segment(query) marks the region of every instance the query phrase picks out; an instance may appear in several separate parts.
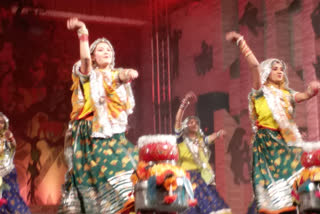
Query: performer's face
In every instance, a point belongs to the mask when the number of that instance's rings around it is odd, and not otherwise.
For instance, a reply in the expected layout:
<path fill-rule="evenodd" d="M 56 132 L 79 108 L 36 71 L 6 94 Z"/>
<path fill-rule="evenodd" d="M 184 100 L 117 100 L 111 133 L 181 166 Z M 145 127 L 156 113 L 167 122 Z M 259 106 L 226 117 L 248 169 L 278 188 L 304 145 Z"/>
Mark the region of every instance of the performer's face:
<path fill-rule="evenodd" d="M 192 118 L 192 119 L 189 120 L 187 124 L 188 128 L 189 131 L 193 132 L 197 132 L 199 128 L 199 125 L 197 120 Z"/>
<path fill-rule="evenodd" d="M 284 78 L 284 68 L 282 64 L 283 63 L 278 62 L 274 62 L 272 65 L 271 72 L 268 79 L 271 83 L 279 84 L 282 83 L 282 82 Z"/>
<path fill-rule="evenodd" d="M 98 66 L 101 67 L 106 67 L 112 63 L 113 55 L 112 48 L 106 43 L 103 42 L 99 43 L 95 49 L 94 54 L 94 59 Z"/>

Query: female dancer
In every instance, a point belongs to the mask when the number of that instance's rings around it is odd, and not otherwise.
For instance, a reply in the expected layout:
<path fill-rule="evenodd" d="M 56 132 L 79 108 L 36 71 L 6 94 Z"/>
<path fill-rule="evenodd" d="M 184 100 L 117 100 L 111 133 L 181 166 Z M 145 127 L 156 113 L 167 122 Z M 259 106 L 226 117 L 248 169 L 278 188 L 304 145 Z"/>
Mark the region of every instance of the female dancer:
<path fill-rule="evenodd" d="M 245 57 L 251 71 L 253 81 L 252 85 L 253 89 L 249 96 L 249 108 L 252 125 L 255 134 L 253 142 L 253 171 L 252 173 L 253 187 L 258 210 L 262 213 L 282 213 L 296 209 L 292 206 L 291 191 L 292 184 L 302 167 L 300 161 L 301 149 L 294 147 L 294 143 L 302 141 L 301 136 L 293 119 L 295 103 L 305 101 L 316 95 L 320 86 L 318 81 L 311 82 L 305 92 L 297 92 L 288 87 L 289 82 L 286 73 L 286 65 L 282 60 L 271 58 L 259 63 L 255 56 L 246 43 L 242 35 L 235 32 L 229 32 L 226 36 L 227 40 L 236 43 L 239 47 L 241 52 Z"/>
<path fill-rule="evenodd" d="M 216 139 L 225 135 L 225 131 L 221 130 L 208 136 L 204 136 L 200 127 L 200 121 L 198 117 L 194 116 L 187 117 L 182 123 L 183 114 L 189 104 L 191 99 L 195 98 L 195 95 L 190 91 L 183 99 L 176 116 L 175 127 L 175 131 L 178 138 L 179 162 L 180 166 L 190 173 L 191 181 L 196 187 L 194 193 L 198 203 L 197 206 L 190 208 L 185 212 L 189 214 L 230 214 L 231 210 L 218 193 L 215 186 L 215 176 L 209 162 L 210 154 L 208 147 Z"/>
<path fill-rule="evenodd" d="M 4 114 L 0 112 L 0 176 L 1 180 L 0 185 L 0 204 L 2 204 L 0 207 L 0 213 L 9 214 L 13 213 L 20 214 L 28 214 L 30 213 L 29 209 L 24 201 L 20 195 L 19 190 L 19 186 L 17 180 L 17 173 L 13 162 L 15 151 L 16 146 L 16 142 L 14 137 L 12 133 L 9 129 L 9 120 Z"/>
<path fill-rule="evenodd" d="M 64 186 L 62 202 L 58 213 L 116 213 L 121 209 L 128 198 L 128 194 L 132 191 L 132 184 L 130 178 L 137 156 L 133 146 L 127 140 L 125 136 L 128 115 L 132 113 L 135 104 L 130 82 L 138 77 L 138 71 L 131 69 L 118 69 L 114 68 L 115 56 L 114 50 L 111 44 L 107 39 L 103 38 L 98 39 L 89 46 L 88 39 L 88 31 L 85 24 L 76 18 L 72 18 L 67 21 L 67 29 L 77 32 L 80 44 L 80 60 L 74 65 L 72 74 L 73 82 L 72 90 L 73 90 L 72 100 L 73 110 L 71 114 L 71 135 L 73 149 L 72 151 L 72 170 L 69 170 L 66 182 Z"/>

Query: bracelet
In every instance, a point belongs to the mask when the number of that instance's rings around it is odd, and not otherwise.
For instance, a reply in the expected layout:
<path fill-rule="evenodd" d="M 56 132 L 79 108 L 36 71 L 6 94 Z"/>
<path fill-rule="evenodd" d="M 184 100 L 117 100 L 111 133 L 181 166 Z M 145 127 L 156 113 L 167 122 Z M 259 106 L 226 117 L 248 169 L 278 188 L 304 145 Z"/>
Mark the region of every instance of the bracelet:
<path fill-rule="evenodd" d="M 216 135 L 218 139 L 220 136 L 220 131 L 218 131 Z"/>
<path fill-rule="evenodd" d="M 241 36 L 237 39 L 236 44 L 238 47 L 241 40 L 242 41 L 244 38 L 245 37 Z"/>
<path fill-rule="evenodd" d="M 126 83 L 127 82 L 128 83 L 132 82 L 131 76 L 129 77 L 130 70 L 125 70 Z"/>
<path fill-rule="evenodd" d="M 83 35 L 87 35 L 88 36 L 89 35 L 88 31 L 86 27 L 82 28 L 84 27 L 82 27 L 78 29 L 77 32 L 79 38 Z"/>
<path fill-rule="evenodd" d="M 179 109 L 185 110 L 190 103 L 189 101 L 183 100 L 179 107 Z"/>
<path fill-rule="evenodd" d="M 239 49 L 240 47 L 240 50 L 245 57 L 247 57 L 251 55 L 252 54 L 253 54 L 251 50 L 248 46 L 244 40 L 242 40 L 243 42 L 241 43 Z"/>
<path fill-rule="evenodd" d="M 247 52 L 249 49 L 250 51 L 250 49 L 244 40 L 243 39 L 241 44 L 239 44 L 240 51 L 243 52 Z"/>
<path fill-rule="evenodd" d="M 88 35 L 84 34 L 83 34 L 79 36 L 79 40 L 82 41 L 88 41 Z"/>
<path fill-rule="evenodd" d="M 120 71 L 119 69 L 118 78 L 120 83 L 125 83 L 130 82 L 130 79 L 128 79 L 128 75 L 129 71 L 128 69 L 121 69 Z M 124 80 L 121 80 L 120 75 L 120 73 L 123 74 Z"/>
<path fill-rule="evenodd" d="M 117 75 L 118 80 L 120 84 L 124 83 L 125 82 L 121 80 L 120 75 L 120 70 Z"/>
<path fill-rule="evenodd" d="M 128 75 L 129 71 L 128 69 L 125 69 L 123 72 L 125 80 L 127 80 L 125 82 L 129 81 Z"/>
<path fill-rule="evenodd" d="M 319 90 L 317 89 L 314 90 L 310 88 L 312 87 L 308 86 L 307 89 L 307 93 L 306 91 L 307 94 L 310 98 L 314 96 L 318 93 Z"/>
<path fill-rule="evenodd" d="M 125 78 L 128 79 L 128 76 L 129 70 L 126 69 L 124 72 Z"/>
<path fill-rule="evenodd" d="M 313 95 L 313 94 L 312 90 L 310 86 L 309 87 L 308 85 L 307 90 L 306 92 L 309 97 L 312 97 Z"/>
<path fill-rule="evenodd" d="M 251 50 L 249 50 L 245 55 L 245 57 L 247 57 L 251 55 L 252 54 L 253 54 Z"/>

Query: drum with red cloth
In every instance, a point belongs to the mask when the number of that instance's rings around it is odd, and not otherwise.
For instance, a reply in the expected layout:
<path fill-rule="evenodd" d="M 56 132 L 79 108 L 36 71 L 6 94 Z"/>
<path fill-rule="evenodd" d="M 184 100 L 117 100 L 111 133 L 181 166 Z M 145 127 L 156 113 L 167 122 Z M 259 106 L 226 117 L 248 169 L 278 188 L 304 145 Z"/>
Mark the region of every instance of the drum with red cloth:
<path fill-rule="evenodd" d="M 304 142 L 300 146 L 304 151 L 301 157 L 301 163 L 305 168 L 301 172 L 299 176 L 295 181 L 293 185 L 293 191 L 292 193 L 299 206 L 300 213 L 320 213 L 320 142 Z"/>
<path fill-rule="evenodd" d="M 193 206 L 197 203 L 194 197 L 191 183 L 189 178 L 187 172 L 180 167 L 176 165 L 179 156 L 176 141 L 176 137 L 173 135 L 146 135 L 148 136 L 143 136 L 138 139 L 139 155 L 139 162 L 137 168 L 133 174 L 131 179 L 135 186 L 134 194 L 135 198 L 135 211 L 139 213 L 140 212 L 156 211 L 157 212 L 181 212 L 185 210 L 190 206 Z"/>
<path fill-rule="evenodd" d="M 154 162 L 171 161 L 178 161 L 179 156 L 178 151 L 178 149 L 176 143 L 176 137 L 173 135 L 151 135 L 147 136 L 143 136 L 138 139 L 139 155 L 139 161 L 150 162 L 150 161 Z"/>

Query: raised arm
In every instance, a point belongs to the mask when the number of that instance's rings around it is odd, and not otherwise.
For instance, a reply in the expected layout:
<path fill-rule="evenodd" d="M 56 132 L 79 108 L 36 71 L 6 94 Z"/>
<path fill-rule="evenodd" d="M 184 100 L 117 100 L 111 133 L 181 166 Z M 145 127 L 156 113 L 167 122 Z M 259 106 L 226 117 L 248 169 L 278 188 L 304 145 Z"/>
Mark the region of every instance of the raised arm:
<path fill-rule="evenodd" d="M 320 85 L 319 81 L 314 81 L 310 82 L 307 88 L 304 92 L 297 92 L 295 95 L 295 99 L 297 103 L 302 102 L 307 100 L 313 97 L 318 94 L 319 88 L 320 90 Z"/>
<path fill-rule="evenodd" d="M 243 37 L 243 36 L 236 32 L 233 31 L 226 34 L 226 40 L 227 40 L 236 44 L 239 46 L 240 50 L 240 52 L 244 55 L 247 62 L 249 66 L 250 70 L 252 74 L 252 87 L 257 90 L 258 89 L 261 87 L 260 76 L 260 71 L 259 62 L 247 44 Z"/>
<path fill-rule="evenodd" d="M 67 27 L 68 29 L 73 31 L 77 31 L 78 36 L 80 44 L 80 53 L 81 67 L 80 69 L 81 73 L 85 74 L 85 75 L 89 74 L 92 65 L 90 51 L 89 46 L 88 35 L 88 31 L 85 24 L 77 18 L 69 18 L 67 22 Z"/>
<path fill-rule="evenodd" d="M 175 125 L 175 129 L 178 130 L 181 128 L 181 125 L 185 109 L 186 109 L 192 100 L 196 100 L 197 99 L 195 93 L 191 91 L 192 92 L 188 92 L 182 100 L 182 101 L 177 112 L 176 116 Z"/>

